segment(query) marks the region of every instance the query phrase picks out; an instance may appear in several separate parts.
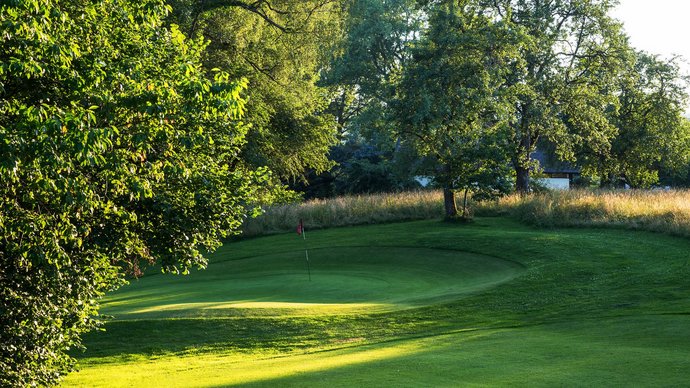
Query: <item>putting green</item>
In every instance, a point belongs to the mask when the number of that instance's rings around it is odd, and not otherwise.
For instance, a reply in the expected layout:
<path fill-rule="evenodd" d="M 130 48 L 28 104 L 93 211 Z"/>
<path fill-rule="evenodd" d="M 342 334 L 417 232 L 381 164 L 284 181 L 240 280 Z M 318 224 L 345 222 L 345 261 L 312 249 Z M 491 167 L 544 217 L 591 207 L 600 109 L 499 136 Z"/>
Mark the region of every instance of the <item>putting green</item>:
<path fill-rule="evenodd" d="M 310 280 L 304 250 L 211 263 L 213 270 L 195 272 L 189 276 L 180 278 L 154 275 L 140 279 L 112 294 L 104 300 L 102 313 L 122 319 L 222 316 L 273 316 L 352 313 L 359 312 L 381 312 L 421 306 L 456 299 L 463 294 L 472 293 L 511 279 L 523 271 L 523 267 L 516 263 L 489 256 L 458 251 L 422 248 L 386 247 L 336 247 L 309 250 Z"/>

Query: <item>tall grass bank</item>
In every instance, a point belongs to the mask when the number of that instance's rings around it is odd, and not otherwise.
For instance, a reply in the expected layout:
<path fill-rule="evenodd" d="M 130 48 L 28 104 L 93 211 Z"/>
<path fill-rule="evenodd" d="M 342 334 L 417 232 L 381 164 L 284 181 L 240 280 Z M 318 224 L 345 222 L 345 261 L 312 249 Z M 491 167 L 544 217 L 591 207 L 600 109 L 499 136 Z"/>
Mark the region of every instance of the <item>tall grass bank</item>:
<path fill-rule="evenodd" d="M 297 204 L 281 205 L 267 208 L 263 214 L 257 218 L 248 220 L 244 225 L 243 232 L 244 236 L 252 236 L 290 231 L 295 229 L 299 220 L 303 218 L 306 228 L 317 229 L 331 227 L 381 223 L 439 218 L 443 215 L 443 197 L 441 191 L 416 191 L 415 192 L 346 196 L 329 199 L 316 199 Z"/>
<path fill-rule="evenodd" d="M 621 191 L 600 191 L 576 190 L 574 191 L 558 191 L 526 196 L 513 195 L 505 197 L 495 202 L 485 202 L 478 204 L 475 210 L 477 215 L 508 215 L 530 224 L 541 226 L 576 226 L 617 227 L 635 229 L 640 229 L 690 237 L 690 190 L 660 191 L 629 190 Z"/>
<path fill-rule="evenodd" d="M 690 190 L 662 191 L 607 191 L 573 190 L 569 191 L 556 191 L 525 196 L 511 195 L 495 201 L 476 202 L 471 204 L 471 213 L 477 216 L 507 216 L 535 226 L 565 226 L 610 227 L 646 230 L 690 237 Z M 307 201 L 302 203 L 268 207 L 262 216 L 246 221 L 244 228 L 244 236 L 252 236 L 284 232 L 294 230 L 299 220 L 303 219 L 306 226 L 310 229 L 440 218 L 443 216 L 443 197 L 441 191 L 420 191 L 416 192 L 351 196 Z"/>

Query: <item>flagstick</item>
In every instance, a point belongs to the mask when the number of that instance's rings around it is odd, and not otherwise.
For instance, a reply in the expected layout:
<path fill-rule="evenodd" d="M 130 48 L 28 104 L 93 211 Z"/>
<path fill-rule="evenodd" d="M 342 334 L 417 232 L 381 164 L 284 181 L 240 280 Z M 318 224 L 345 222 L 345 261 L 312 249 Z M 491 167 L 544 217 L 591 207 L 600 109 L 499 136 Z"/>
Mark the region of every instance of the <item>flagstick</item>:
<path fill-rule="evenodd" d="M 308 272 L 309 280 L 311 283 L 310 265 L 307 247 L 306 246 L 306 235 L 303 224 L 302 227 L 302 233 L 303 239 L 305 242 L 305 253 L 307 266 Z"/>

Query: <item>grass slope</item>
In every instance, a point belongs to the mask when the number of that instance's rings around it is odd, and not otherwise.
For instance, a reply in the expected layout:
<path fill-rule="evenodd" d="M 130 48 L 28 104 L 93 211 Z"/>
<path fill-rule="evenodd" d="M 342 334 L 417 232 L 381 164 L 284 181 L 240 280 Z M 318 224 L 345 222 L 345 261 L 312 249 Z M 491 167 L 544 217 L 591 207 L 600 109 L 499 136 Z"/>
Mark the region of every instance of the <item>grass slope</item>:
<path fill-rule="evenodd" d="M 103 310 L 118 317 L 107 324 L 107 331 L 90 335 L 86 340 L 89 350 L 80 356 L 81 371 L 68 376 L 64 386 L 327 386 L 344 386 L 571 385 L 685 385 L 690 375 L 690 261 L 687 254 L 690 241 L 647 232 L 577 229 L 544 230 L 525 227 L 505 219 L 487 217 L 467 226 L 428 221 L 316 231 L 308 235 L 314 269 L 311 293 L 301 258 L 304 243 L 293 234 L 252 239 L 226 245 L 213 259 L 208 270 L 183 278 L 158 275 L 148 276 L 110 296 Z"/>

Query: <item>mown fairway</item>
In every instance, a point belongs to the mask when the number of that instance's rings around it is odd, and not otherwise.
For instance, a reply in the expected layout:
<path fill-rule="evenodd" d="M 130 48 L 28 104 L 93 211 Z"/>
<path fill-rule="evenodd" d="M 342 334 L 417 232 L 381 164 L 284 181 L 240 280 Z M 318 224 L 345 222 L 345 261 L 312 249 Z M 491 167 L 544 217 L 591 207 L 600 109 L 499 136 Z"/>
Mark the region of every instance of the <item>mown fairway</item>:
<path fill-rule="evenodd" d="M 183 278 L 156 274 L 147 276 L 112 294 L 104 303 L 102 313 L 115 316 L 105 331 L 86 337 L 87 353 L 79 354 L 81 371 L 70 375 L 64 386 L 357 386 L 560 385 L 573 386 L 686 385 L 690 375 L 690 241 L 652 233 L 602 229 L 533 229 L 501 218 L 485 218 L 468 225 L 428 221 L 313 231 L 308 234 L 312 282 L 308 278 L 304 257 L 304 242 L 293 233 L 230 243 L 215 254 L 208 269 Z"/>

